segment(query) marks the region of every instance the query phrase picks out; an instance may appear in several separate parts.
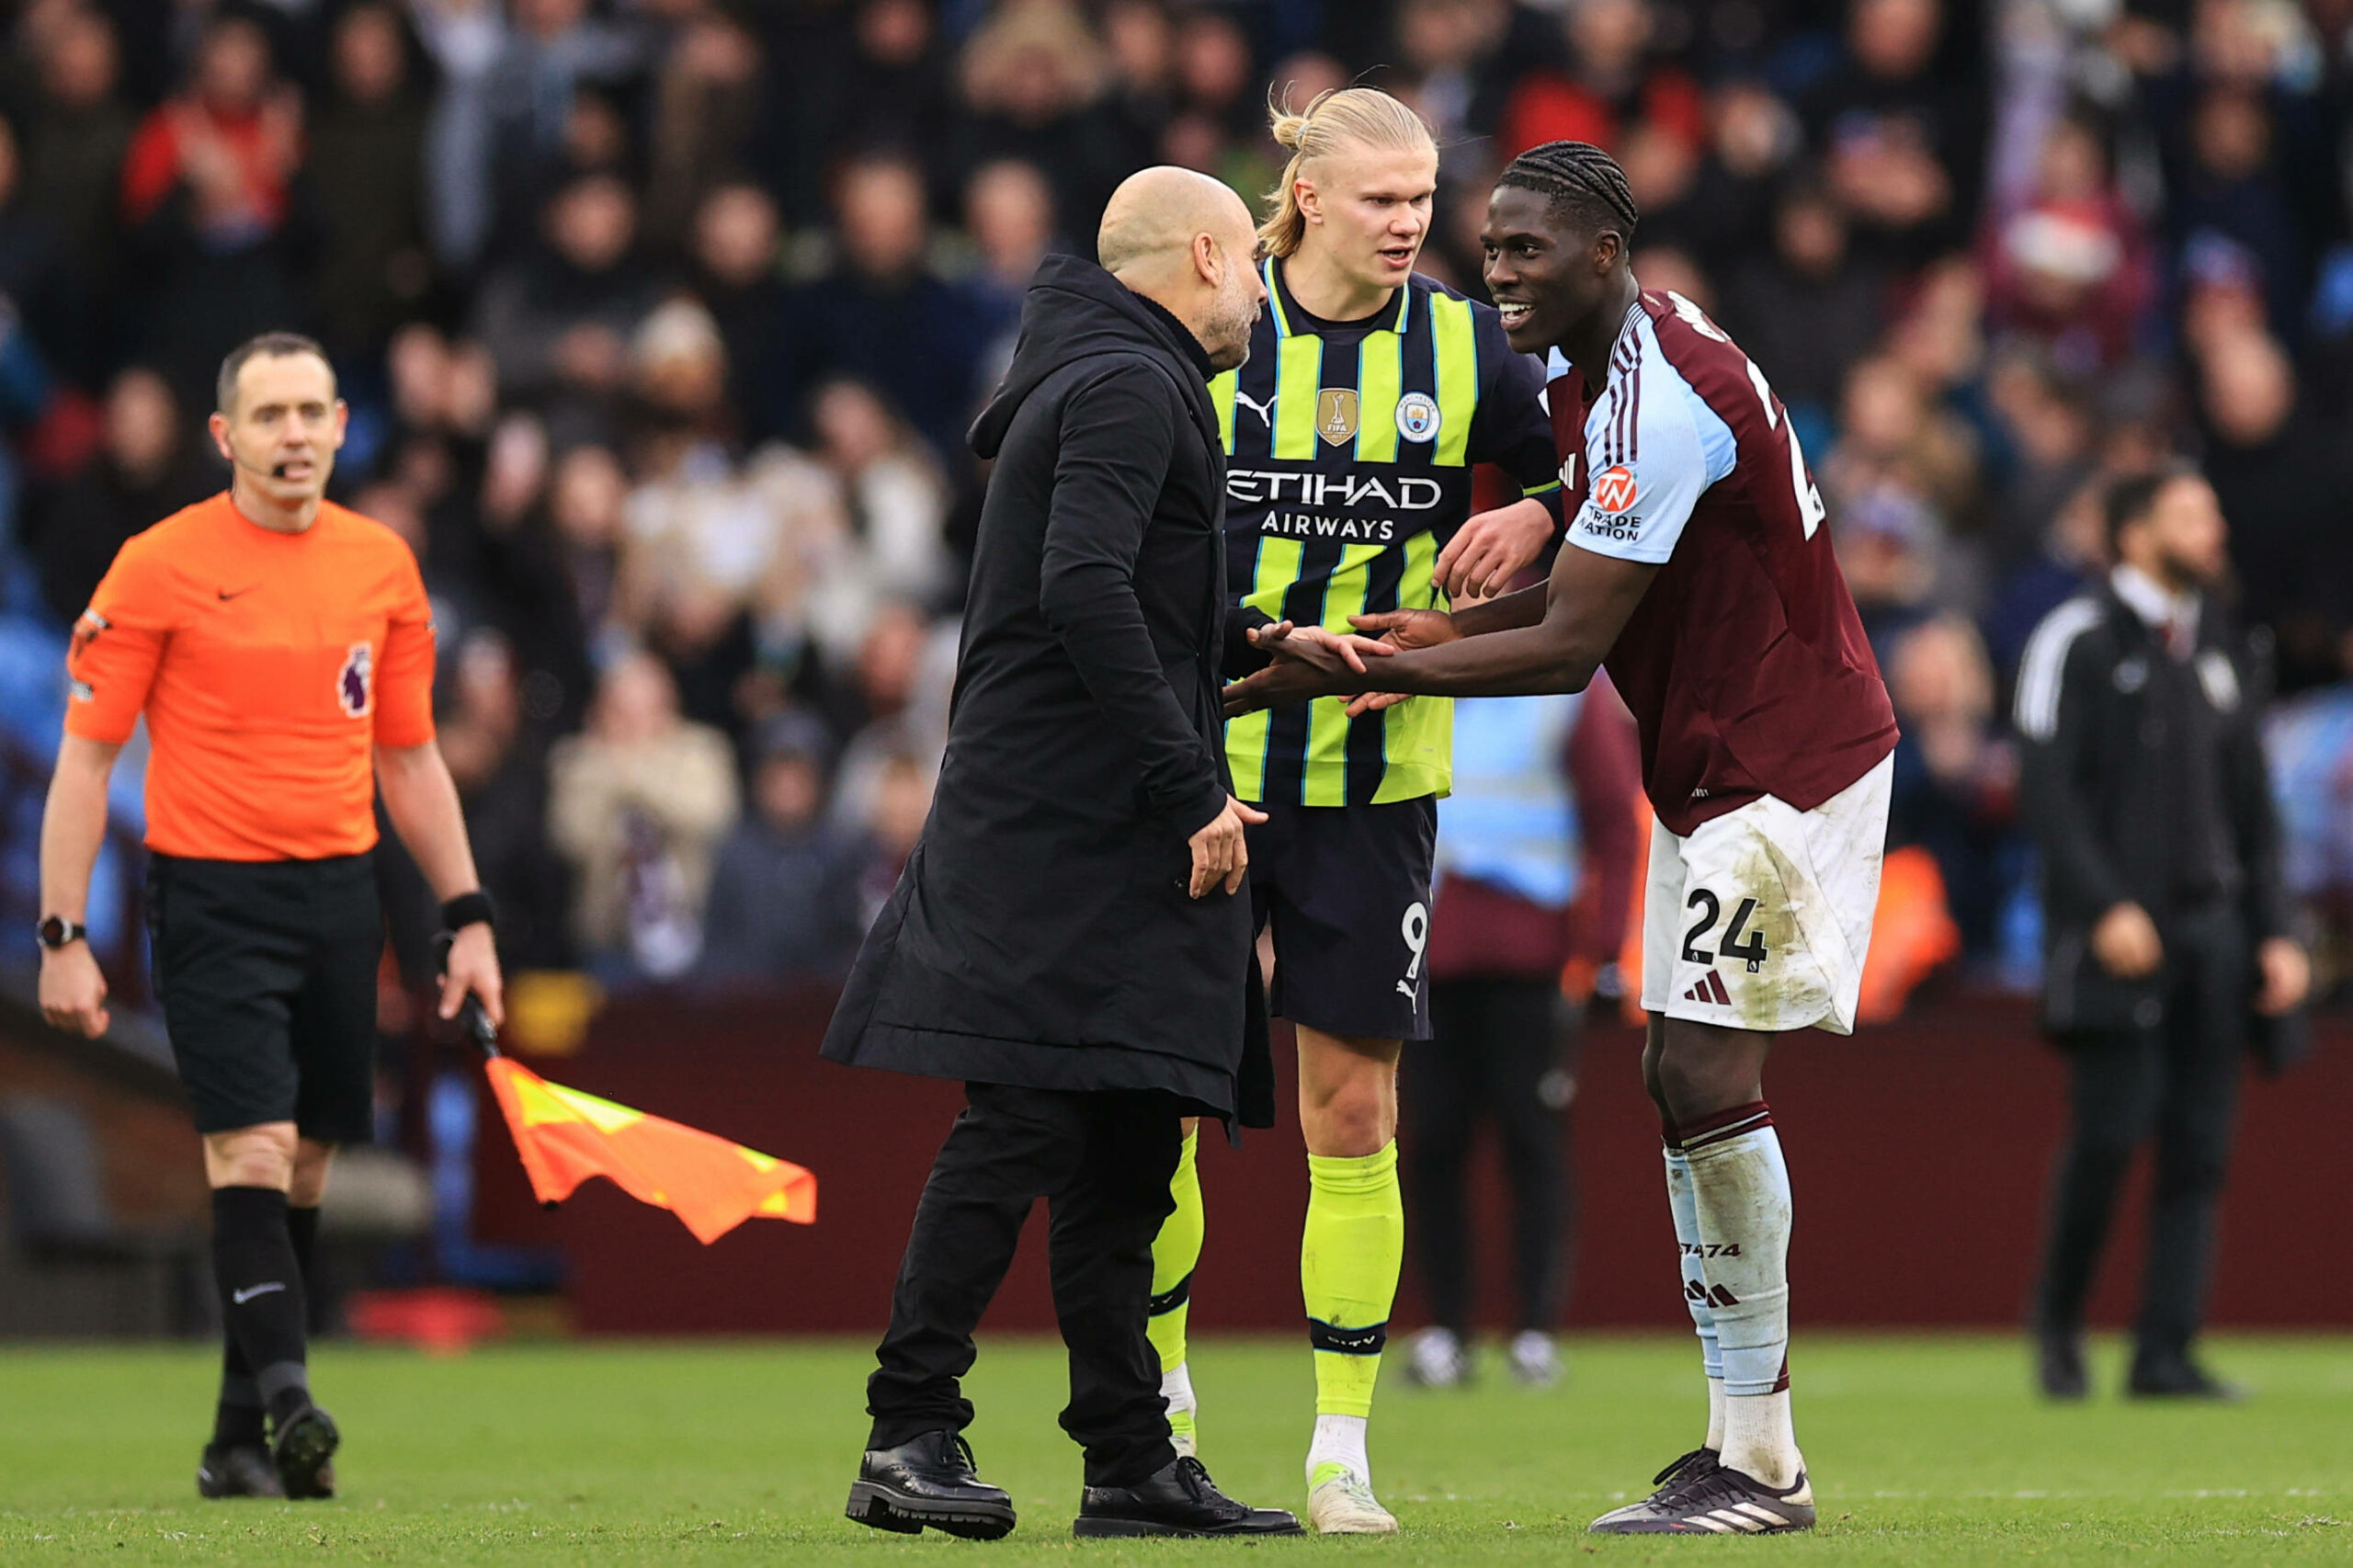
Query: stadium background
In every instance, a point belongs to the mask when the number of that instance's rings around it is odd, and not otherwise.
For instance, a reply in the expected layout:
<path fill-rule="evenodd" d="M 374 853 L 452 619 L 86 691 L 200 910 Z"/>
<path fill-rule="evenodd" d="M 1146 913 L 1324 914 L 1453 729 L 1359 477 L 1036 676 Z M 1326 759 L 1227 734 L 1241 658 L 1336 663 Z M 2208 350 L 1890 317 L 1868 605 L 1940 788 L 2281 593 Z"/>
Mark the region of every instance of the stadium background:
<path fill-rule="evenodd" d="M 413 1157 L 429 1210 L 377 1268 L 389 1283 L 570 1290 L 585 1328 L 862 1328 L 879 1320 L 904 1217 L 951 1093 L 821 1068 L 811 1053 L 834 980 L 919 827 L 943 732 L 958 595 L 982 476 L 958 436 L 1008 353 L 1022 284 L 1042 253 L 1086 245 L 1110 186 L 1154 160 L 1207 168 L 1255 196 L 1276 174 L 1264 102 L 1360 79 L 1406 96 L 1440 131 L 1443 188 L 1424 268 L 1476 293 L 1476 227 L 1493 171 L 1520 147 L 1563 135 L 1610 146 L 1643 205 L 1637 271 L 1707 306 L 1771 375 L 1814 458 L 1836 543 L 1905 723 L 1892 842 L 1913 850 L 1884 1022 L 1855 1042 L 1796 1046 L 1776 1070 L 1776 1112 L 1801 1127 L 1799 1281 L 1814 1322 L 2003 1324 L 2022 1302 L 2062 1079 L 2030 1037 L 2039 923 L 2004 711 L 2027 631 L 2095 570 L 2098 484 L 2177 449 L 2201 457 L 2229 513 L 2240 607 L 2276 636 L 2281 685 L 2268 724 L 2295 883 L 2319 942 L 2323 1051 L 2298 1076 L 2251 1095 L 2217 1303 L 2222 1322 L 2342 1325 L 2353 1265 L 2309 1239 L 2334 1219 L 2312 1131 L 2353 1115 L 2343 1003 L 2353 882 L 2353 8 L 2330 0 L 1763 3 L 925 0 L 476 0 L 248 5 L 31 0 L 10 12 L 0 113 L 0 915 L 30 926 L 39 809 L 63 710 L 63 630 L 124 537 L 224 482 L 199 429 L 219 355 L 256 329 L 294 324 L 329 343 L 354 413 L 335 494 L 402 531 L 422 558 L 442 638 L 439 721 L 517 983 L 516 1041 L 563 1077 L 810 1163 L 826 1181 L 825 1225 L 754 1228 L 705 1253 L 608 1193 L 536 1214 L 461 1052 L 420 1021 L 427 903 L 391 855 L 383 1139 Z M 92 923 L 129 1015 L 107 1047 L 74 1048 L 29 1022 L 31 942 L 8 949 L 0 1096 L 64 1107 L 94 1138 L 90 1203 L 130 1244 L 200 1214 L 200 1181 L 141 992 L 137 753 L 126 753 Z M 1570 1324 L 1678 1323 L 1656 1249 L 1655 1168 L 1625 1030 L 1602 1007 L 1576 1111 L 1585 1253 Z M 1214 1235 L 1201 1285 L 1204 1325 L 1291 1327 L 1298 1161 L 1282 1134 L 1206 1161 Z M 91 1327 L 90 1295 L 27 1290 L 0 1328 Z M 12 1271 L 25 1265 L 30 1139 L 11 1132 Z M 1040 1281 L 1023 1276 L 995 1321 L 1045 1326 Z"/>

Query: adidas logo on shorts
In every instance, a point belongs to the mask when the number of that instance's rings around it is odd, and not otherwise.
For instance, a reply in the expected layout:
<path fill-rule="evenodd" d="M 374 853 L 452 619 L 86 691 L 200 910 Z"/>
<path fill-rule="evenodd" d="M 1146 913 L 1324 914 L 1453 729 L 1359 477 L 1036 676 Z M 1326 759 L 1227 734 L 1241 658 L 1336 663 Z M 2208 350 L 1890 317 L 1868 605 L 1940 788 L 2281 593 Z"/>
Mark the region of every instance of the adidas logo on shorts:
<path fill-rule="evenodd" d="M 1683 999 L 1697 1002 L 1720 1006 L 1731 1006 L 1731 1000 L 1728 992 L 1718 972 L 1711 968 L 1702 980 L 1685 992 Z"/>

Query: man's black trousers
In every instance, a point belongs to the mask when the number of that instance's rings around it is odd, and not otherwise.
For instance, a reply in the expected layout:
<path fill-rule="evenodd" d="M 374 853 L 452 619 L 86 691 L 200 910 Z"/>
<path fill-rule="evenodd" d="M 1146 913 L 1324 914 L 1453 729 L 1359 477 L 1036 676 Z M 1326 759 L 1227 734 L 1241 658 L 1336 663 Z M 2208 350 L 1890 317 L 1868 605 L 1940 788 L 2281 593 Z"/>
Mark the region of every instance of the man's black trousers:
<path fill-rule="evenodd" d="M 2252 980 L 2252 957 L 2243 924 L 2234 910 L 2219 907 L 2160 922 L 2165 958 L 2162 1018 L 2146 1027 L 2073 1035 L 2063 1042 L 2071 1063 L 2073 1127 L 2057 1168 L 2049 1244 L 2036 1311 L 2040 1327 L 2066 1332 L 2077 1329 L 2111 1223 L 2119 1190 L 2137 1149 L 2154 1139 L 2150 1244 L 2136 1335 L 2142 1359 L 2185 1354 L 2202 1324 L 2216 1239 L 2215 1218 L 2234 1136 Z"/>
<path fill-rule="evenodd" d="M 1412 1229 L 1432 1313 L 1439 1324 L 1463 1336 L 1471 1331 L 1473 1267 L 1465 1180 L 1480 1120 L 1492 1116 L 1514 1202 L 1512 1232 L 1518 1283 L 1516 1327 L 1550 1333 L 1556 1327 L 1573 1255 L 1565 1233 L 1573 1205 L 1555 1074 L 1565 1065 L 1563 1046 L 1571 1042 L 1559 985 L 1550 979 L 1483 978 L 1438 981 L 1431 987 L 1432 1040 L 1409 1046 L 1400 1102 L 1407 1125 L 1405 1174 L 1414 1208 Z"/>
<path fill-rule="evenodd" d="M 894 1291 L 892 1319 L 870 1381 L 870 1448 L 892 1448 L 926 1431 L 966 1427 L 974 1415 L 959 1384 L 975 1359 L 973 1331 L 1011 1264 L 1023 1223 L 1037 1198 L 1049 1204 L 1049 1266 L 1057 1319 L 1069 1353 L 1071 1396 L 1060 1424 L 1085 1449 L 1088 1484 L 1131 1485 L 1174 1460 L 1156 1359 L 1145 1334 L 1154 1238 L 1174 1206 L 1170 1189 L 1181 1146 L 1180 1103 L 1173 1095 L 1138 1091 L 1078 1093 L 974 1083 L 926 1181 Z"/>

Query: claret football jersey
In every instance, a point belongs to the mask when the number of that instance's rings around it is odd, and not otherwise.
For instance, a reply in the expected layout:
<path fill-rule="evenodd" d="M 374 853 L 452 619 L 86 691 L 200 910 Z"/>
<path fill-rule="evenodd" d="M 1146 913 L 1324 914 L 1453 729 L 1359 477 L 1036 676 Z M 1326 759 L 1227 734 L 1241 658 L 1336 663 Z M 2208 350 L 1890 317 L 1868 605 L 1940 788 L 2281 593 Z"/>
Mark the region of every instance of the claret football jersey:
<path fill-rule="evenodd" d="M 127 741 L 143 710 L 153 744 L 146 775 L 147 844 L 165 855 L 227 860 L 308 859 L 362 853 L 375 846 L 373 748 L 417 746 L 435 738 L 431 707 L 434 647 L 429 608 L 414 552 L 382 524 L 328 503 L 301 534 L 274 532 L 245 518 L 224 494 L 179 512 L 126 541 L 73 631 L 66 733 L 109 744 Z"/>
<path fill-rule="evenodd" d="M 1643 292 L 1629 309 L 1604 375 L 1565 366 L 1547 390 L 1569 515 L 1569 545 L 1661 567 L 1605 663 L 1639 723 L 1645 789 L 1660 821 L 1677 835 L 1764 794 L 1810 811 L 1859 778 L 1893 749 L 1898 734 L 1892 705 L 1824 524 L 1825 512 L 1795 432 L 1767 377 L 1693 302 L 1674 292 Z"/>

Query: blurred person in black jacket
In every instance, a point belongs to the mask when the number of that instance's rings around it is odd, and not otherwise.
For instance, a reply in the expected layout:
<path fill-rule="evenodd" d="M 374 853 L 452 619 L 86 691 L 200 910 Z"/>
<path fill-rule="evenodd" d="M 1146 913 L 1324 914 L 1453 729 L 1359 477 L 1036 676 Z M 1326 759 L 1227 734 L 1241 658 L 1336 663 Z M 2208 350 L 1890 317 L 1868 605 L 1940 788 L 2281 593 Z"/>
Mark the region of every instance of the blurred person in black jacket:
<path fill-rule="evenodd" d="M 309 134 L 301 170 L 322 222 L 323 237 L 311 288 L 323 325 L 345 352 L 373 358 L 433 281 L 424 229 L 426 101 L 412 77 L 411 46 L 398 12 L 377 0 L 366 0 L 346 11 L 335 25 L 331 51 L 333 92 Z"/>
<path fill-rule="evenodd" d="M 113 23 L 97 8 L 80 8 L 58 15 L 40 36 L 38 85 L 22 109 L 23 201 L 53 225 L 60 247 L 84 298 L 105 298 L 114 290 L 121 244 L 119 197 L 121 171 L 137 123 L 119 96 L 119 54 Z M 94 358 L 102 363 L 119 326 L 87 324 Z M 67 364 L 60 368 L 77 380 L 91 381 L 97 366 Z"/>
<path fill-rule="evenodd" d="M 2080 1343 L 2083 1312 L 2126 1169 L 2142 1142 L 2156 1144 L 2150 1246 L 2129 1387 L 2132 1394 L 2229 1398 L 2234 1393 L 2194 1358 L 2214 1251 L 2215 1215 L 2233 1136 L 2240 1066 L 2252 1017 L 2280 1017 L 2301 1004 L 2310 978 L 2306 956 L 2293 937 L 2258 720 L 2269 690 L 2264 644 L 2239 632 L 2213 591 L 2226 572 L 2225 525 L 2211 486 L 2193 468 L 2177 467 L 2119 481 L 2107 494 L 2107 525 L 2116 567 L 2106 585 L 2052 610 L 2027 645 L 2018 683 L 2016 722 L 2024 744 L 2023 803 L 2040 846 L 2047 926 L 2044 1023 L 2071 1063 L 2074 1130 L 2056 1173 L 2050 1235 L 2033 1313 L 2041 1387 L 2052 1398 L 2081 1398 L 2087 1390 Z"/>
<path fill-rule="evenodd" d="M 923 170 L 906 155 L 877 152 L 846 165 L 835 186 L 839 262 L 831 272 L 795 291 L 789 323 L 794 384 L 803 393 L 833 375 L 849 376 L 880 389 L 944 459 L 954 460 L 978 393 L 980 358 L 999 326 L 981 295 L 940 277 L 926 258 L 931 241 Z"/>
<path fill-rule="evenodd" d="M 719 991 L 838 980 L 847 973 L 863 931 L 860 875 L 868 846 L 829 825 L 825 805 L 833 744 L 822 720 L 805 711 L 789 710 L 771 716 L 752 736 L 753 767 L 747 812 L 721 844 L 704 918 L 705 942 L 699 963 L 698 979 Z"/>
<path fill-rule="evenodd" d="M 1722 314 L 1727 331 L 1753 349 L 1757 363 L 1773 365 L 1774 383 L 1788 406 L 1825 413 L 1836 405 L 1848 370 L 1870 353 L 1885 324 L 1886 282 L 1881 270 L 1851 255 L 1847 216 L 1818 182 L 1800 178 L 1782 189 L 1771 215 L 1772 246 L 1761 255 L 1752 245 L 1731 267 Z"/>
<path fill-rule="evenodd" d="M 694 216 L 688 278 L 692 290 L 709 311 L 727 347 L 727 402 L 736 415 L 743 446 L 748 450 L 785 434 L 794 413 L 795 392 L 790 372 L 786 330 L 787 293 L 779 267 L 782 229 L 775 199 L 757 185 L 741 180 L 720 183 L 704 197 Z"/>
<path fill-rule="evenodd" d="M 106 397 L 102 449 L 82 472 L 35 511 L 30 544 L 39 570 L 44 601 L 62 623 L 80 615 L 124 540 L 217 488 L 216 477 L 197 461 L 182 435 L 179 406 L 168 383 L 153 369 L 134 366 L 117 375 Z"/>

